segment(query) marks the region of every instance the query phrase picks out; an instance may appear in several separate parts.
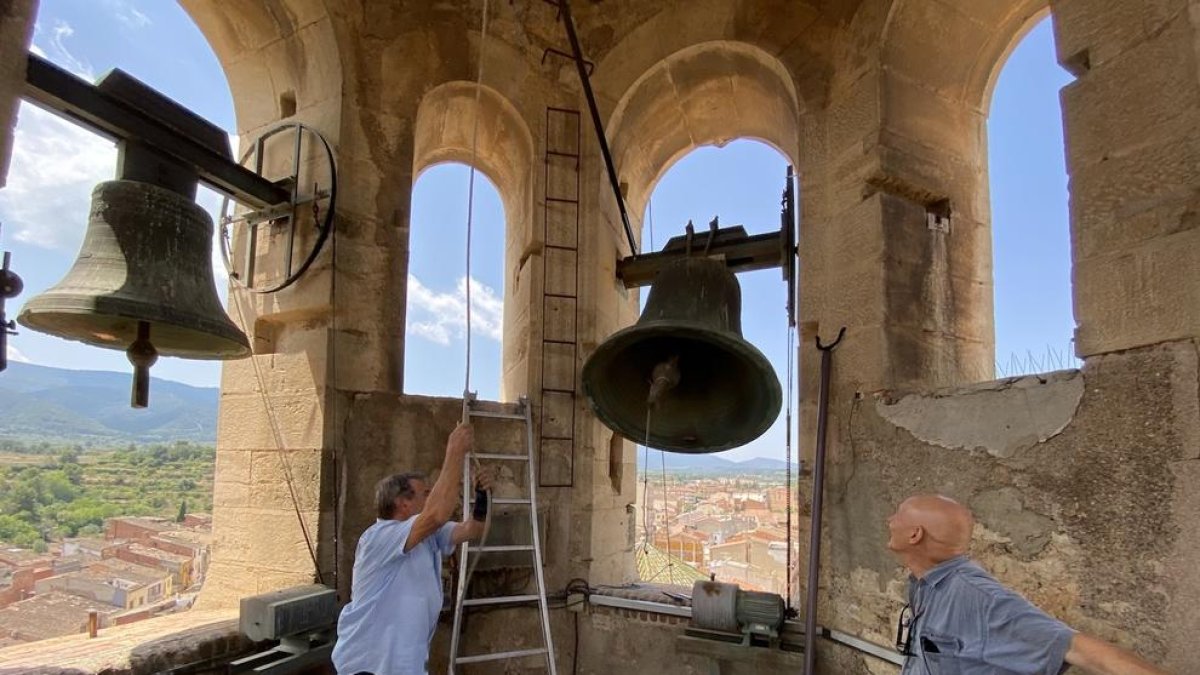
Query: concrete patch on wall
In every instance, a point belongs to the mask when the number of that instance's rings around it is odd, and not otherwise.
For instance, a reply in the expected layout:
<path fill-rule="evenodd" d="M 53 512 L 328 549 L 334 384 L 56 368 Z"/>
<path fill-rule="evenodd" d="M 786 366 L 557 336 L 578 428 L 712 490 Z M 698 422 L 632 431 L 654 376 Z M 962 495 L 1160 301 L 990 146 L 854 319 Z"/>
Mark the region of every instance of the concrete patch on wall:
<path fill-rule="evenodd" d="M 1057 529 L 1056 523 L 1050 518 L 1027 509 L 1022 499 L 1022 492 L 1014 487 L 1003 487 L 982 492 L 971 498 L 970 505 L 979 523 L 1000 534 L 1007 539 L 1007 544 L 1025 559 L 1042 551 L 1050 541 L 1051 536 Z"/>
<path fill-rule="evenodd" d="M 1001 380 L 925 394 L 909 394 L 896 399 L 881 399 L 876 402 L 876 412 L 889 422 L 908 431 L 921 441 L 951 449 L 981 449 L 996 457 L 1005 458 L 1060 434 L 1073 420 L 1084 391 L 1084 379 L 1080 371 L 1070 370 L 1041 375 Z"/>

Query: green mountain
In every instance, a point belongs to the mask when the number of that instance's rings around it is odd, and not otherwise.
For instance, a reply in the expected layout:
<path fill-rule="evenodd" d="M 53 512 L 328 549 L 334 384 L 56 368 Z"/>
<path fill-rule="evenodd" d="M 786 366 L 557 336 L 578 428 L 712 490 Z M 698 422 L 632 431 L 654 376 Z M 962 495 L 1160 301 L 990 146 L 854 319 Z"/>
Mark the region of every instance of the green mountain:
<path fill-rule="evenodd" d="M 219 389 L 201 388 L 152 377 L 149 408 L 139 410 L 129 407 L 132 374 L 100 371 L 80 371 L 9 362 L 6 370 L 0 373 L 0 439 L 79 443 L 83 445 L 167 442 L 181 440 L 203 443 L 215 442 Z"/>

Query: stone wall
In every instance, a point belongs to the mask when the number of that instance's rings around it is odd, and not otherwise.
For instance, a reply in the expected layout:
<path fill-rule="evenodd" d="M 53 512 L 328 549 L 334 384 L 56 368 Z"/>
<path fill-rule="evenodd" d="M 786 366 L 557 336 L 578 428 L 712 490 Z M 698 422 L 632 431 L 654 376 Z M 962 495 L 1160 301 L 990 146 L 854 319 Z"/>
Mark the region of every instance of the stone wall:
<path fill-rule="evenodd" d="M 1189 0 L 1011 0 L 976 4 L 941 0 L 683 0 L 574 3 L 580 38 L 596 68 L 593 83 L 631 204 L 636 245 L 640 207 L 668 166 L 693 147 L 750 135 L 774 144 L 799 170 L 802 228 L 800 385 L 804 455 L 811 461 L 817 362 L 811 339 L 849 328 L 833 374 L 829 486 L 821 622 L 881 642 L 888 642 L 904 579 L 882 548 L 883 518 L 911 491 L 946 491 L 977 508 L 977 555 L 999 575 L 1077 626 L 1155 653 L 1186 673 L 1197 665 L 1188 651 L 1197 594 L 1195 339 L 1200 336 L 1197 191 L 1200 150 L 1200 18 Z M 486 115 L 477 163 L 496 180 L 507 210 L 504 395 L 529 395 L 535 414 L 540 492 L 548 509 L 547 562 L 551 589 L 579 576 L 594 584 L 626 581 L 632 573 L 633 446 L 601 427 L 578 393 L 578 368 L 607 335 L 636 320 L 637 297 L 614 279 L 614 262 L 629 251 L 572 66 L 545 48 L 565 48 L 563 28 L 547 3 L 496 3 L 485 45 L 476 4 L 329 0 L 217 3 L 183 0 L 226 69 L 245 141 L 284 120 L 304 121 L 335 146 L 341 181 L 335 217 L 336 238 L 300 283 L 273 296 L 235 293 L 232 313 L 253 340 L 255 356 L 224 366 L 214 501 L 214 557 L 201 606 L 232 607 L 240 597 L 321 577 L 346 592 L 355 538 L 370 521 L 370 489 L 379 477 L 398 468 L 435 469 L 461 403 L 401 393 L 412 181 L 430 162 L 465 159 L 467 115 Z M 1063 91 L 1071 207 L 1078 354 L 1087 360 L 1083 372 L 961 390 L 943 388 L 989 378 L 993 359 L 986 109 L 996 71 L 1022 32 L 1049 8 L 1053 13 L 1060 60 L 1078 79 Z M 0 3 L 0 61 L 0 156 L 7 162 L 22 45 L 28 41 L 34 2 Z M 583 670 L 646 636 L 647 658 L 667 673 L 694 662 L 664 657 L 642 625 L 595 619 L 582 617 Z M 822 656 L 831 672 L 865 672 L 867 661 L 832 650 Z M 280 239 L 259 248 L 264 270 L 279 265 Z M 552 108 L 582 112 L 583 128 L 547 114 Z M 286 149 L 269 153 L 268 167 L 291 161 Z M 482 91 L 474 88 L 481 53 L 487 66 Z"/>
<path fill-rule="evenodd" d="M 994 575 L 1073 627 L 1130 647 L 1183 673 L 1200 668 L 1187 637 L 1200 628 L 1200 619 L 1193 610 L 1200 587 L 1200 569 L 1193 564 L 1200 543 L 1194 521 L 1200 492 L 1195 479 L 1200 425 L 1196 344 L 1189 340 L 1090 359 L 1082 372 L 1070 371 L 929 393 L 889 392 L 835 400 L 831 422 L 838 459 L 828 466 L 820 623 L 887 644 L 905 596 L 906 577 L 886 550 L 886 518 L 907 495 L 938 491 L 971 506 L 977 518 L 972 555 Z"/>

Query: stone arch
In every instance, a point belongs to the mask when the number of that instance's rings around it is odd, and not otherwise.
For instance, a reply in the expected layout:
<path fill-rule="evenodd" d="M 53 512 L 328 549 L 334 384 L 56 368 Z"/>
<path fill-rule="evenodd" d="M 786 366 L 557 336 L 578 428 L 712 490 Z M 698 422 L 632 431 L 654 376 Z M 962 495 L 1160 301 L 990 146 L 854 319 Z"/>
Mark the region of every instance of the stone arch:
<path fill-rule="evenodd" d="M 430 90 L 422 99 L 418 107 L 414 131 L 413 176 L 436 164 L 453 161 L 470 165 L 474 159 L 476 168 L 488 175 L 500 191 L 511 224 L 526 220 L 531 216 L 532 190 L 533 142 L 531 132 L 513 104 L 490 87 L 482 85 L 476 98 L 476 83 L 456 81 L 442 84 Z M 478 139 L 476 151 L 472 158 L 472 143 L 476 119 L 478 119 Z"/>
<path fill-rule="evenodd" d="M 794 164 L 798 164 L 800 102 L 791 76 L 780 61 L 756 46 L 732 41 L 710 41 L 679 50 L 650 67 L 624 93 L 612 114 L 610 126 L 615 161 L 621 180 L 629 185 L 626 196 L 631 212 L 640 215 L 657 181 L 674 162 L 696 146 L 724 144 L 738 138 L 750 138 L 771 145 Z"/>
<path fill-rule="evenodd" d="M 895 370 L 897 382 L 913 385 L 942 386 L 993 379 L 995 359 L 991 220 L 986 123 L 991 92 L 1004 60 L 1027 30 L 1047 11 L 1047 0 L 1012 0 L 1002 3 L 963 3 L 944 5 L 902 0 L 874 4 L 879 25 L 879 60 L 880 162 L 867 181 L 893 205 L 888 232 L 905 240 L 904 263 L 888 270 L 885 281 L 890 289 L 906 288 L 905 292 L 921 298 L 924 310 L 911 313 L 896 306 L 891 316 L 903 317 L 918 353 L 894 344 L 898 363 L 909 365 Z M 925 221 L 932 223 L 934 235 L 923 235 Z"/>
<path fill-rule="evenodd" d="M 1048 0 L 1014 0 L 1004 3 L 962 3 L 949 6 L 911 0 L 895 0 L 890 5 L 882 31 L 881 59 L 887 68 L 914 77 L 942 96 L 968 105 L 986 114 L 996 79 L 1007 57 L 1028 31 L 1050 11 Z"/>
<path fill-rule="evenodd" d="M 472 164 L 495 184 L 504 206 L 506 223 L 505 248 L 504 321 L 502 363 L 501 399 L 508 399 L 522 391 L 526 355 L 519 336 L 528 331 L 529 313 L 521 310 L 520 274 L 534 238 L 534 146 L 531 132 L 513 103 L 489 86 L 478 87 L 473 82 L 451 81 L 433 88 L 422 98 L 416 114 L 412 174 L 414 183 L 423 171 L 434 165 L 447 162 Z M 473 152 L 476 118 L 478 122 L 478 138 Z"/>
<path fill-rule="evenodd" d="M 325 102 L 339 106 L 343 80 L 340 49 L 326 4 L 287 0 L 259 3 L 213 3 L 202 0 L 181 0 L 180 4 L 205 36 L 223 67 L 233 96 L 239 134 L 246 134 Z M 339 129 L 322 127 L 322 134 L 335 135 Z"/>

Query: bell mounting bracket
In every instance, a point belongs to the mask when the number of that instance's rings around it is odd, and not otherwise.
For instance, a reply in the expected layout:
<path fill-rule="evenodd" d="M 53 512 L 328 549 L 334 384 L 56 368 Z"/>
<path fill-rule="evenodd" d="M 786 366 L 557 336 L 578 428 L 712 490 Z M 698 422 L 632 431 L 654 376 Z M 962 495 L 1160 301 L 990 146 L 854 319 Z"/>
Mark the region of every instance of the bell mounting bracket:
<path fill-rule="evenodd" d="M 685 234 L 670 238 L 661 251 L 628 256 L 616 261 L 616 275 L 627 289 L 650 285 L 662 268 L 681 259 L 697 255 L 723 259 L 733 273 L 780 267 L 787 290 L 787 312 L 790 325 L 795 326 L 795 299 L 798 280 L 798 259 L 797 226 L 795 211 L 795 180 L 793 169 L 790 165 L 787 170 L 786 184 L 782 194 L 779 230 L 762 234 L 749 235 L 743 226 L 720 227 L 717 217 L 710 222 L 708 232 L 697 234 L 690 221 L 685 228 Z"/>
<path fill-rule="evenodd" d="M 259 159 L 254 170 L 234 161 L 226 132 L 123 71 L 113 69 L 94 86 L 31 52 L 27 57 L 23 99 L 116 142 L 120 150 L 118 177 L 153 183 L 194 199 L 196 182 L 202 182 L 218 192 L 247 208 L 249 212 L 221 224 L 222 229 L 246 222 L 251 227 L 262 221 L 288 225 L 300 219 L 298 213 L 327 202 L 326 218 L 320 221 L 312 249 L 299 266 L 292 264 L 293 249 L 288 246 L 284 281 L 264 289 L 251 288 L 262 293 L 284 289 L 304 273 L 321 249 L 331 228 L 335 182 L 332 151 L 326 140 L 309 127 L 288 123 L 264 134 L 253 147 L 260 151 L 265 139 L 289 130 L 318 139 L 323 151 L 320 161 L 329 164 L 325 185 L 302 186 L 296 181 L 297 172 L 276 182 L 263 177 Z M 231 279 L 250 287 L 244 280 L 254 275 L 231 270 Z"/>
<path fill-rule="evenodd" d="M 280 291 L 296 282 L 309 268 L 320 253 L 332 230 L 336 191 L 336 165 L 333 151 L 327 140 L 312 127 L 296 122 L 288 122 L 270 129 L 257 138 L 240 160 L 242 166 L 252 163 L 254 174 L 261 176 L 265 173 L 264 163 L 267 143 L 290 143 L 291 165 L 287 175 L 273 182 L 289 190 L 289 200 L 285 203 L 230 215 L 230 199 L 226 197 L 221 210 L 219 239 L 222 257 L 231 281 L 253 292 L 266 294 Z M 283 260 L 275 278 L 262 285 L 258 285 L 256 268 L 260 230 L 268 226 L 270 238 L 280 237 L 283 241 Z M 315 161 L 305 160 L 306 139 L 317 148 Z M 303 252 L 297 252 L 298 237 L 302 243 Z"/>

